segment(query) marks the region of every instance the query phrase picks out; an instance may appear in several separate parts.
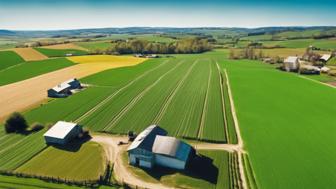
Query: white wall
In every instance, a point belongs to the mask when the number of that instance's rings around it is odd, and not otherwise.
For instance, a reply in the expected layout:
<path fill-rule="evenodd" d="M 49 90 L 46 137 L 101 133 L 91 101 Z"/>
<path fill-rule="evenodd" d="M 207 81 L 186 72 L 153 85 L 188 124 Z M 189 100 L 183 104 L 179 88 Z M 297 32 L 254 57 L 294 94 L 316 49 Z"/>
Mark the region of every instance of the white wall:
<path fill-rule="evenodd" d="M 186 163 L 180 160 L 173 158 L 165 156 L 158 154 L 156 154 L 155 157 L 155 163 L 158 165 L 162 166 L 176 169 L 180 169 L 180 170 L 185 168 Z"/>

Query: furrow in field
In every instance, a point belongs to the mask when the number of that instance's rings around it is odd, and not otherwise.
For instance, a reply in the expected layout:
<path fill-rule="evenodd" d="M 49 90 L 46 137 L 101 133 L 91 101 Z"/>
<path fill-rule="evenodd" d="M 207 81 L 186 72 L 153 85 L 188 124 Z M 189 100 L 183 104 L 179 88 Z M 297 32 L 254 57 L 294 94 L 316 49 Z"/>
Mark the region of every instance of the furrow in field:
<path fill-rule="evenodd" d="M 113 93 L 109 96 L 94 107 L 90 110 L 74 121 L 76 122 L 80 122 L 84 120 L 86 118 L 93 114 L 96 110 L 100 108 L 106 104 L 117 95 L 128 88 L 141 79 L 150 73 L 161 67 L 167 63 L 169 61 L 167 60 L 165 61 L 159 65 L 145 72 L 130 82 L 126 85 L 121 88 L 115 92 Z"/>
<path fill-rule="evenodd" d="M 109 122 L 107 126 L 103 129 L 105 130 L 109 130 L 114 127 L 117 122 L 135 105 L 147 92 L 155 86 L 167 75 L 171 72 L 173 71 L 181 65 L 183 61 L 181 61 L 177 64 L 171 69 L 161 76 L 153 83 L 147 87 L 140 93 L 134 98 L 132 99 L 130 103 L 125 106 L 114 118 L 111 122 Z"/>
<path fill-rule="evenodd" d="M 153 123 L 157 123 L 160 122 L 160 121 L 166 112 L 168 107 L 171 103 L 171 102 L 174 98 L 176 94 L 183 85 L 187 78 L 190 74 L 195 65 L 197 64 L 198 60 L 195 60 L 191 67 L 189 68 L 187 72 L 181 80 L 176 87 L 169 96 L 168 98 L 153 121 Z"/>
<path fill-rule="evenodd" d="M 202 139 L 203 137 L 203 131 L 205 123 L 205 118 L 208 106 L 208 98 L 210 90 L 210 84 L 212 75 L 212 71 L 211 64 L 209 64 L 209 70 L 210 70 L 208 79 L 206 95 L 205 95 L 203 107 L 201 118 L 200 121 L 201 119 L 200 123 L 197 136 L 198 139 Z"/>

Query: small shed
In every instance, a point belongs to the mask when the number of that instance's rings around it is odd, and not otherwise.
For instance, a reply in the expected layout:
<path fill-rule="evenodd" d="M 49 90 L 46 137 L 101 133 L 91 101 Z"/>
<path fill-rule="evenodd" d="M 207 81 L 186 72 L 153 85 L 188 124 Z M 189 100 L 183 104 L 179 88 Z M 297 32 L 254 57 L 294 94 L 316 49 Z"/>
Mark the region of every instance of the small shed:
<path fill-rule="evenodd" d="M 82 133 L 82 127 L 74 123 L 62 121 L 59 121 L 54 125 L 43 135 L 47 144 L 55 144 L 64 145 L 68 143 L 71 140 L 76 137 L 81 133 Z"/>
<path fill-rule="evenodd" d="M 160 127 L 156 125 L 152 125 L 148 127 L 137 136 L 132 143 L 127 149 L 129 158 L 129 164 L 147 168 L 152 168 L 155 162 L 154 161 L 154 155 L 152 151 L 153 144 L 156 136 L 159 135 L 165 135 L 168 133 Z"/>
<path fill-rule="evenodd" d="M 284 65 L 283 65 L 285 70 L 289 72 L 290 71 L 297 71 L 299 68 L 300 67 L 299 58 L 295 56 L 291 56 L 287 57 L 284 61 Z"/>
<path fill-rule="evenodd" d="M 152 150 L 155 155 L 155 164 L 161 166 L 176 169 L 183 170 L 185 169 L 189 159 L 193 157 L 195 154 L 195 150 L 188 144 L 174 137 L 166 136 L 158 136 L 160 135 L 156 136 Z"/>
<path fill-rule="evenodd" d="M 332 57 L 331 54 L 324 54 L 320 59 L 321 62 L 323 63 L 327 63 L 330 59 Z"/>

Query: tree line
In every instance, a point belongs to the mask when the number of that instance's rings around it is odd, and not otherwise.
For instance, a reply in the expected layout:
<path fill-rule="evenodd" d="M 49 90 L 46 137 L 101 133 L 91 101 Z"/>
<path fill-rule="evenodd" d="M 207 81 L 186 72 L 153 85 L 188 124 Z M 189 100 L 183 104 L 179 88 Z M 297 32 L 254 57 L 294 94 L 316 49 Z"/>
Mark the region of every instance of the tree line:
<path fill-rule="evenodd" d="M 96 50 L 91 53 L 94 54 L 134 54 L 138 53 L 145 54 L 179 54 L 200 53 L 208 51 L 212 49 L 212 47 L 208 40 L 203 38 L 189 38 L 187 39 L 182 39 L 176 42 L 166 43 L 152 42 L 145 40 L 134 39 L 130 40 L 118 40 L 112 41 L 112 46 L 104 50 Z"/>

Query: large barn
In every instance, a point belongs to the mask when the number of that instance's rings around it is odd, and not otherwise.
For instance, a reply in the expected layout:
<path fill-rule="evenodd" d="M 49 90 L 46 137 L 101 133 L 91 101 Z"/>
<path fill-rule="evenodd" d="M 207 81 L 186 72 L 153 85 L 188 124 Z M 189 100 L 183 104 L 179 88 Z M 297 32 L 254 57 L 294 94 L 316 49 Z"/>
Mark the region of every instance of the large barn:
<path fill-rule="evenodd" d="M 299 58 L 295 56 L 291 56 L 287 57 L 284 61 L 284 69 L 289 72 L 290 71 L 296 71 L 298 70 L 300 65 L 299 60 Z"/>
<path fill-rule="evenodd" d="M 76 137 L 81 133 L 82 133 L 82 127 L 78 125 L 75 123 L 66 122 L 62 121 L 59 121 L 49 129 L 44 135 L 44 136 L 46 143 L 51 144 L 57 144 L 64 145 Z"/>
<path fill-rule="evenodd" d="M 140 166 L 140 167 L 151 168 L 155 165 L 171 168 L 178 169 L 185 169 L 186 166 L 190 158 L 195 154 L 195 150 L 191 146 L 180 140 L 173 137 L 165 136 L 168 133 L 157 125 L 151 125 L 139 134 L 128 148 L 129 164 Z"/>
<path fill-rule="evenodd" d="M 75 78 L 73 78 L 58 85 L 52 88 L 47 91 L 48 95 L 48 97 L 55 97 L 57 98 L 62 97 L 66 97 L 70 95 L 71 95 L 71 91 L 72 89 L 76 89 L 81 88 L 81 83 Z"/>

